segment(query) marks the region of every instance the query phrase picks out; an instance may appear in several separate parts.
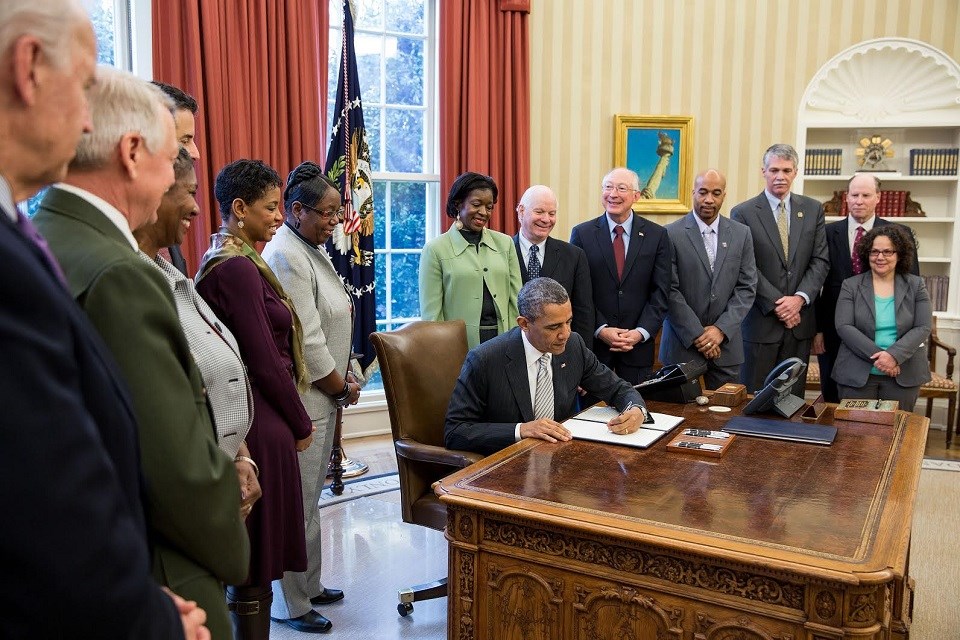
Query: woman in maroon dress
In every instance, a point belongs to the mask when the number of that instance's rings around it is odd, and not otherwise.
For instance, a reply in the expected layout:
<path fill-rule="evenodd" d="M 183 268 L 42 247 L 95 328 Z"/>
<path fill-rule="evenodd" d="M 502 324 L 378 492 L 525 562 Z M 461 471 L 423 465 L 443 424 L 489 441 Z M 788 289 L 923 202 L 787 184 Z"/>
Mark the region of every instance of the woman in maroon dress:
<path fill-rule="evenodd" d="M 205 254 L 197 275 L 197 290 L 236 337 L 243 360 L 248 369 L 254 401 L 254 420 L 246 442 L 259 467 L 262 496 L 246 520 L 252 549 L 250 573 L 246 585 L 227 587 L 236 637 L 241 640 L 259 640 L 269 637 L 271 581 L 280 578 L 285 571 L 303 571 L 307 568 L 300 477 L 297 452 L 308 447 L 312 438 L 312 425 L 298 395 L 298 388 L 307 386 L 299 322 L 290 301 L 271 270 L 254 249 L 255 243 L 269 241 L 283 221 L 283 210 L 280 205 L 282 180 L 276 171 L 258 160 L 238 160 L 224 167 L 216 177 L 215 192 L 224 225 L 213 235 L 210 249 Z"/>

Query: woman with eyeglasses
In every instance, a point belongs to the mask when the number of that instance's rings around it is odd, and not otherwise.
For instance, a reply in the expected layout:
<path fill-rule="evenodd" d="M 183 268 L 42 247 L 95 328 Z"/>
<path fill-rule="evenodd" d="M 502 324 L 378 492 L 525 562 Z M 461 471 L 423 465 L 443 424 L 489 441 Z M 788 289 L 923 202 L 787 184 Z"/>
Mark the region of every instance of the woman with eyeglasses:
<path fill-rule="evenodd" d="M 465 321 L 469 349 L 511 329 L 518 318 L 517 296 L 522 285 L 520 266 L 511 236 L 491 230 L 488 224 L 498 197 L 498 188 L 492 178 L 475 172 L 466 172 L 455 179 L 446 202 L 446 214 L 455 221 L 448 231 L 426 244 L 422 250 L 419 268 L 419 294 L 421 319 L 438 321 L 460 319 Z"/>
<path fill-rule="evenodd" d="M 236 639 L 241 640 L 261 640 L 269 637 L 273 581 L 281 578 L 285 572 L 303 572 L 307 567 L 301 482 L 297 452 L 308 449 L 312 441 L 313 426 L 297 391 L 306 390 L 309 382 L 303 354 L 303 336 L 294 305 L 279 281 L 255 248 L 257 242 L 270 242 L 284 219 L 280 204 L 282 180 L 276 171 L 261 161 L 244 159 L 227 164 L 216 177 L 214 190 L 224 225 L 213 236 L 196 275 L 197 291 L 235 337 L 248 372 L 253 398 L 253 423 L 245 441 L 259 468 L 262 494 L 246 521 L 251 544 L 251 567 L 246 584 L 226 587 Z"/>
<path fill-rule="evenodd" d="M 916 257 L 915 245 L 907 233 L 897 225 L 874 226 L 854 248 L 863 264 L 869 264 L 869 270 L 844 280 L 837 304 L 835 320 L 841 344 L 832 375 L 838 386 L 840 400 L 848 398 L 898 400 L 900 410 L 913 411 L 920 387 L 931 378 L 927 356 L 927 341 L 931 331 L 932 307 L 922 278 L 909 272 Z"/>
<path fill-rule="evenodd" d="M 291 298 L 303 328 L 305 364 L 310 385 L 301 391 L 300 397 L 315 428 L 313 444 L 299 455 L 308 562 L 306 572 L 288 573 L 274 583 L 274 599 L 270 616 L 301 632 L 326 632 L 333 625 L 327 618 L 311 608 L 315 605 L 329 604 L 343 598 L 343 591 L 324 587 L 321 582 L 321 523 L 317 506 L 325 479 L 334 439 L 337 409 L 357 402 L 361 386 L 349 369 L 353 329 L 353 303 L 323 245 L 329 240 L 344 214 L 339 189 L 323 172 L 322 167 L 310 161 L 299 164 L 289 175 L 284 193 L 285 221 L 263 252 L 263 257 Z"/>

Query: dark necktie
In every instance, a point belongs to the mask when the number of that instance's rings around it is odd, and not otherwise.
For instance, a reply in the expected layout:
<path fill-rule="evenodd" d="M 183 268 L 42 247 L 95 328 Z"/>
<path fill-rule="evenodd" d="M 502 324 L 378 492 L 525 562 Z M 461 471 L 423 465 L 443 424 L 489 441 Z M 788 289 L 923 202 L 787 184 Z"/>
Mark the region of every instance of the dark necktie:
<path fill-rule="evenodd" d="M 857 275 L 863 272 L 863 267 L 857 247 L 863 237 L 865 232 L 863 226 L 858 226 L 856 230 L 854 240 L 851 257 L 852 274 Z"/>
<path fill-rule="evenodd" d="M 615 238 L 613 240 L 613 250 L 616 266 L 617 268 L 618 280 L 622 280 L 625 262 L 625 246 L 623 238 L 624 229 L 620 224 L 614 227 Z"/>
<path fill-rule="evenodd" d="M 529 258 L 527 268 L 528 274 L 530 279 L 534 279 L 540 276 L 541 265 L 538 257 L 539 247 L 536 245 L 531 245 Z"/>
<path fill-rule="evenodd" d="M 29 219 L 17 208 L 17 223 L 21 233 L 37 246 L 49 268 L 66 288 L 67 285 L 66 278 L 58 262 L 51 252 L 46 241 Z"/>

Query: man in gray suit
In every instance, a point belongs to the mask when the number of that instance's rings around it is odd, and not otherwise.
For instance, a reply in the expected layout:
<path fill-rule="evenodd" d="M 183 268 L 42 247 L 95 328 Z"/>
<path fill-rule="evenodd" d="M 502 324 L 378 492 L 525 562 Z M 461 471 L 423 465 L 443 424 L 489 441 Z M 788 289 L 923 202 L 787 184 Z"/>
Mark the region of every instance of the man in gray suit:
<path fill-rule="evenodd" d="M 518 327 L 476 347 L 469 352 L 458 379 L 447 412 L 445 428 L 445 447 L 491 454 L 527 436 L 554 442 L 570 440 L 570 432 L 560 423 L 575 413 L 578 386 L 618 409 L 622 413 L 608 422 L 608 428 L 615 433 L 628 434 L 639 429 L 645 417 L 645 405 L 639 393 L 628 383 L 618 377 L 588 350 L 579 334 L 571 331 L 572 309 L 568 294 L 561 284 L 542 276 L 525 283 L 518 296 Z"/>
<path fill-rule="evenodd" d="M 712 168 L 696 176 L 693 192 L 694 211 L 683 218 L 666 226 L 673 247 L 672 280 L 667 312 L 660 344 L 660 359 L 665 365 L 696 360 L 706 360 L 705 384 L 708 389 L 716 389 L 728 382 L 738 381 L 744 357 L 740 324 L 754 302 L 757 280 L 752 237 L 748 227 L 719 215 L 725 196 L 725 176 Z"/>
<path fill-rule="evenodd" d="M 742 325 L 745 356 L 740 378 L 750 393 L 762 388 L 766 377 L 776 364 L 792 356 L 808 362 L 816 324 L 813 303 L 825 279 L 829 266 L 823 206 L 818 201 L 789 192 L 796 176 L 799 159 L 794 147 L 786 144 L 774 144 L 764 153 L 762 173 L 767 184 L 763 193 L 734 207 L 730 219 L 746 224 L 751 230 L 758 273 L 758 282 L 755 300 Z M 802 376 L 794 385 L 792 393 L 802 398 L 807 376 Z"/>

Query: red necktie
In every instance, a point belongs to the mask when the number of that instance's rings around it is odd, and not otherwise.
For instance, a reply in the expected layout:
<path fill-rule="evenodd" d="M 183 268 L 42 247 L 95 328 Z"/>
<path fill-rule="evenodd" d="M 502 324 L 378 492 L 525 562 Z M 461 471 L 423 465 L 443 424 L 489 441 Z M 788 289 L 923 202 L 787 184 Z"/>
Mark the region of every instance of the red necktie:
<path fill-rule="evenodd" d="M 616 266 L 617 268 L 618 280 L 622 280 L 625 262 L 625 247 L 623 237 L 624 230 L 622 226 L 618 225 L 614 229 L 615 237 L 613 240 L 613 250 Z"/>
<path fill-rule="evenodd" d="M 852 273 L 855 275 L 862 273 L 864 269 L 858 252 L 857 247 L 864 235 L 864 229 L 862 226 L 858 226 L 856 230 L 854 240 L 851 257 Z"/>

